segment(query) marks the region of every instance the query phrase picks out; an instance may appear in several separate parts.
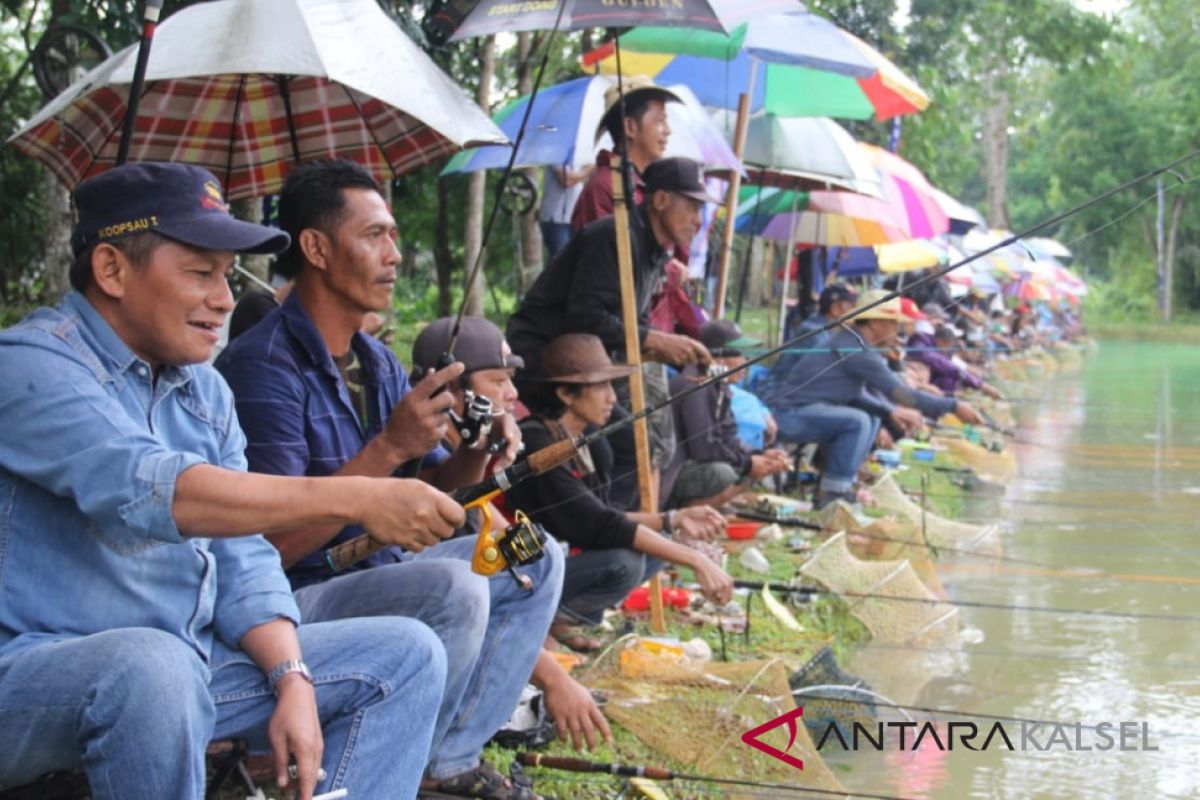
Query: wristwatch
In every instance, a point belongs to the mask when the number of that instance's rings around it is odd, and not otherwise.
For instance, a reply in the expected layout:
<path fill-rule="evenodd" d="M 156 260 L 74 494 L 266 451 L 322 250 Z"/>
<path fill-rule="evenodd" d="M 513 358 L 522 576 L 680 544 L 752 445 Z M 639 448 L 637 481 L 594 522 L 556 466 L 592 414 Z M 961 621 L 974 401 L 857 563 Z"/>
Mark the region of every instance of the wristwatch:
<path fill-rule="evenodd" d="M 313 677 L 307 665 L 302 660 L 290 659 L 280 663 L 270 670 L 267 676 L 268 685 L 272 692 L 277 692 L 277 685 L 285 676 L 293 673 L 298 674 L 308 682 L 313 685 Z"/>

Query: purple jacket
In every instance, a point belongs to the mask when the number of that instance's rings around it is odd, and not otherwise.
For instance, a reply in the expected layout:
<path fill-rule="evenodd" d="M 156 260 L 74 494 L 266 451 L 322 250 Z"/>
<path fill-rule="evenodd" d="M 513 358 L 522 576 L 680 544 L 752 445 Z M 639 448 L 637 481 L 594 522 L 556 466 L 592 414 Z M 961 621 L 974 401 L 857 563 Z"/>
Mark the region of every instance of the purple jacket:
<path fill-rule="evenodd" d="M 906 357 L 914 361 L 927 365 L 931 373 L 930 383 L 946 394 L 951 396 L 963 386 L 974 389 L 979 388 L 983 382 L 968 370 L 963 369 L 956 365 L 946 353 L 936 349 L 936 343 L 930 334 L 915 334 L 908 339 Z"/>

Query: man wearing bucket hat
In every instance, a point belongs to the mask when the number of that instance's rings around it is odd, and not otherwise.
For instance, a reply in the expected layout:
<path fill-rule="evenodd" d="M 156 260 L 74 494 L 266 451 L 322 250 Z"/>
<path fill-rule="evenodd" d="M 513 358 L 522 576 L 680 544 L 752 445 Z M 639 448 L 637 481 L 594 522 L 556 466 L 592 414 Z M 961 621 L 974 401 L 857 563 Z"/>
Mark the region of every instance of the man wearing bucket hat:
<path fill-rule="evenodd" d="M 910 389 L 888 366 L 880 350 L 892 348 L 900 326 L 909 323 L 899 298 L 886 299 L 890 293 L 880 289 L 865 293 L 853 312 L 853 323 L 844 325 L 826 340 L 822 351 L 803 354 L 784 371 L 773 371 L 764 388 L 762 396 L 775 413 L 781 439 L 796 442 L 817 442 L 823 447 L 825 460 L 815 502 L 819 507 L 838 499 L 854 499 L 853 484 L 858 468 L 866 458 L 884 416 L 894 416 L 902 427 L 911 427 L 913 419 L 904 410 L 913 407 L 930 418 L 953 412 L 965 422 L 980 422 L 979 414 L 968 404 Z"/>
<path fill-rule="evenodd" d="M 0 787 L 13 788 L 49 771 L 83 769 L 95 798 L 204 796 L 204 748 L 211 738 L 238 737 L 274 750 L 277 780 L 288 784 L 288 761 L 294 759 L 300 797 L 348 784 L 365 797 L 415 793 L 428 750 L 445 674 L 445 650 L 427 626 L 409 620 L 381 619 L 303 626 L 276 553 L 257 533 L 340 520 L 360 522 L 399 543 L 419 534 L 437 541 L 462 520 L 462 510 L 446 496 L 416 481 L 284 479 L 245 473 L 244 443 L 227 386 L 206 362 L 233 302 L 226 279 L 237 252 L 278 252 L 289 244 L 287 234 L 231 218 L 216 179 L 201 167 L 144 163 L 115 167 L 77 187 L 72 290 L 56 309 L 41 309 L 0 335 L 0 406 L 6 425 L 0 448 L 0 551 L 5 554 L 0 580 Z M 431 531 L 416 531 L 414 511 L 439 521 Z M 393 641 L 395 648 L 368 647 L 374 641 Z M 402 726 L 408 735 L 400 742 L 391 734 Z"/>
<path fill-rule="evenodd" d="M 580 553 L 567 558 L 558 623 L 594 626 L 600 623 L 604 609 L 617 604 L 633 589 L 661 567 L 663 561 L 692 567 L 705 594 L 720 605 L 728 601 L 732 591 L 732 579 L 703 554 L 669 538 L 682 524 L 683 517 L 701 519 L 709 514 L 700 508 L 657 514 L 624 511 L 608 502 L 610 476 L 600 474 L 588 448 L 583 448 L 570 462 L 514 486 L 506 495 L 509 504 L 524 511 Z M 534 414 L 520 424 L 530 450 L 537 450 L 568 437 L 576 438 L 588 427 L 606 424 L 617 401 L 612 381 L 627 378 L 633 367 L 613 364 L 599 337 L 574 332 L 553 339 L 541 352 L 541 376 L 536 388 L 525 400 Z"/>
<path fill-rule="evenodd" d="M 624 106 L 616 82 L 605 93 L 605 110 L 596 137 L 607 131 L 613 141 L 614 148 L 619 151 L 623 140 L 632 170 L 634 204 L 642 203 L 644 188 L 643 173 L 651 163 L 663 158 L 671 132 L 666 105 L 671 102 L 681 102 L 677 95 L 654 84 L 644 76 L 630 76 L 623 80 Z M 575 204 L 571 217 L 571 227 L 576 233 L 594 221 L 614 214 L 612 184 L 612 150 L 601 150 L 597 155 L 594 170 Z"/>

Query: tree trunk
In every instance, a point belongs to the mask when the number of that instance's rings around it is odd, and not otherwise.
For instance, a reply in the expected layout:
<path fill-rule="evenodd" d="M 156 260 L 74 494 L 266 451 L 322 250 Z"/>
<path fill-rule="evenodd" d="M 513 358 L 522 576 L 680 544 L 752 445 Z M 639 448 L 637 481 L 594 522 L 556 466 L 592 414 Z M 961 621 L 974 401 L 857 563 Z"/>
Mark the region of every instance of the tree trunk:
<path fill-rule="evenodd" d="M 451 290 L 454 265 L 449 240 L 449 228 L 450 186 L 447 178 L 437 179 L 437 196 L 434 247 L 434 258 L 438 291 L 437 304 L 438 317 L 448 316 L 451 312 Z"/>
<path fill-rule="evenodd" d="M 43 169 L 44 193 L 44 212 L 45 232 L 43 242 L 43 249 L 45 261 L 45 284 L 42 301 L 49 305 L 56 304 L 70 288 L 69 271 L 72 258 L 71 237 L 74 221 L 69 192 L 48 169 Z"/>
<path fill-rule="evenodd" d="M 481 248 L 486 186 L 486 172 L 477 170 L 469 176 L 464 242 L 464 280 L 469 281 Z M 489 36 L 482 43 L 480 55 L 480 76 L 476 96 L 477 103 L 487 113 L 489 109 L 489 101 L 493 80 L 495 64 L 494 37 Z M 483 316 L 486 285 L 484 270 L 481 264 L 473 284 L 465 285 L 464 290 L 467 294 L 465 306 L 467 315 Z"/>
<path fill-rule="evenodd" d="M 532 284 L 543 269 L 543 244 L 538 219 L 538 206 L 536 203 L 521 219 L 521 233 L 523 244 L 521 263 L 517 267 L 517 282 L 516 291 L 519 299 Z M 523 96 L 533 92 L 533 54 L 537 49 L 540 37 L 528 32 L 521 32 L 518 36 L 517 59 L 517 89 L 519 95 Z M 538 171 L 535 167 L 521 170 L 534 186 L 538 186 Z"/>
<path fill-rule="evenodd" d="M 234 201 L 231 205 L 231 210 L 234 216 L 245 221 L 261 224 L 263 220 L 262 198 L 250 198 Z M 241 254 L 239 258 L 241 267 L 265 283 L 269 283 L 269 275 L 270 255 Z"/>
<path fill-rule="evenodd" d="M 1008 64 L 1001 56 L 994 60 L 994 67 L 984 78 L 983 88 L 986 105 L 983 123 L 983 145 L 987 206 L 987 222 L 991 228 L 1011 229 L 1007 205 L 1007 184 L 1008 130 L 1011 102 L 1007 86 Z"/>
<path fill-rule="evenodd" d="M 1177 194 L 1173 199 L 1164 260 L 1164 273 L 1163 277 L 1165 298 L 1163 309 L 1163 322 L 1169 324 L 1172 320 L 1174 266 L 1178 231 L 1184 204 L 1184 195 Z"/>

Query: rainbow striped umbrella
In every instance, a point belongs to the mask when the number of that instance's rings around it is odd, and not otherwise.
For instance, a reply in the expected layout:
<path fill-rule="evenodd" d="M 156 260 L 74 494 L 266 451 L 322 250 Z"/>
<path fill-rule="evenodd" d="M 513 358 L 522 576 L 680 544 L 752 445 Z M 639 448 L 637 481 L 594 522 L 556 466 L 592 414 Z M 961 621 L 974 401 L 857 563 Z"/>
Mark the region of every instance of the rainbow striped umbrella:
<path fill-rule="evenodd" d="M 859 146 L 870 162 L 874 164 L 879 173 L 884 198 L 891 204 L 902 211 L 911 239 L 930 238 L 950 231 L 950 220 L 937 197 L 934 188 L 919 169 L 897 155 L 879 147 L 859 142 Z"/>
<path fill-rule="evenodd" d="M 900 241 L 910 238 L 895 214 L 895 210 L 885 202 L 873 197 L 850 192 L 832 191 L 801 192 L 769 188 L 745 187 L 740 192 L 736 232 L 800 244 L 854 247 L 866 246 Z"/>
<path fill-rule="evenodd" d="M 751 111 L 765 110 L 783 117 L 822 116 L 849 119 L 884 119 L 925 109 L 930 100 L 918 84 L 872 47 L 822 17 L 805 11 L 760 16 L 733 29 L 730 35 L 657 27 L 639 27 L 619 37 L 622 71 L 628 75 L 648 74 L 659 84 L 688 84 L 706 106 L 736 109 L 739 94 L 751 89 Z M 611 74 L 616 72 L 615 46 L 611 42 L 583 56 L 583 66 Z"/>

